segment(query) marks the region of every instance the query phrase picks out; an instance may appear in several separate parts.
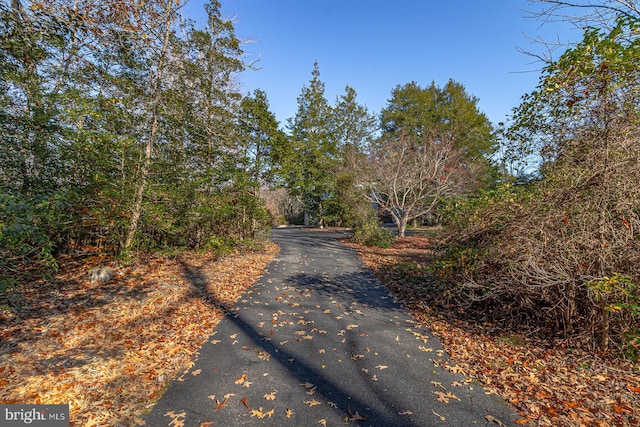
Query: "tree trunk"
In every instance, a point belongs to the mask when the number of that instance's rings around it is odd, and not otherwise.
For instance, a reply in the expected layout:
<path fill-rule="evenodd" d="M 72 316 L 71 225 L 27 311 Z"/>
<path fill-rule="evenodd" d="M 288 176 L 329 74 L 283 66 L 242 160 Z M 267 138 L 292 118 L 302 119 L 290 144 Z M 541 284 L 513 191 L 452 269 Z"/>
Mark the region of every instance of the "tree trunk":
<path fill-rule="evenodd" d="M 145 150 L 145 157 L 143 161 L 138 185 L 133 203 L 131 221 L 124 245 L 125 250 L 130 248 L 138 228 L 139 221 L 142 211 L 142 204 L 149 174 L 154 144 L 157 137 L 158 121 L 158 110 L 161 99 L 161 92 L 160 88 L 163 75 L 164 63 L 167 53 L 171 30 L 171 26 L 174 15 L 173 4 L 175 0 L 170 0 L 166 6 L 166 12 L 165 29 L 161 53 L 158 62 L 154 85 L 154 96 L 151 108 L 151 126 Z"/>
<path fill-rule="evenodd" d="M 398 236 L 398 237 L 402 238 L 405 237 L 405 233 L 407 225 L 407 218 L 403 216 L 403 218 L 402 216 L 397 224 Z"/>
<path fill-rule="evenodd" d="M 396 213 L 392 212 L 391 214 L 394 221 L 395 226 L 396 225 L 398 237 L 405 237 L 405 233 L 407 225 L 408 220 L 406 215 L 403 213 Z"/>

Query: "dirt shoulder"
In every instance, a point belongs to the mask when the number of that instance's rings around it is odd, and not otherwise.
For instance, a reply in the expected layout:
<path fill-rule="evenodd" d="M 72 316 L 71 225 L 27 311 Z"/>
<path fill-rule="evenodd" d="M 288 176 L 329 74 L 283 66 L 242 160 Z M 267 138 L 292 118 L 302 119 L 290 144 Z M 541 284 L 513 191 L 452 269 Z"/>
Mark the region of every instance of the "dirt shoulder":
<path fill-rule="evenodd" d="M 262 273 L 263 269 L 278 251 L 277 245 L 270 244 L 259 250 L 240 252 L 220 258 L 187 253 L 176 259 L 154 258 L 127 268 L 114 267 L 115 279 L 107 283 L 91 283 L 88 272 L 92 265 L 106 263 L 100 259 L 86 259 L 82 262 L 70 259 L 61 259 L 62 267 L 52 280 L 34 280 L 23 288 L 19 295 L 20 311 L 0 310 L 0 404 L 25 403 L 70 404 L 72 426 L 127 426 L 142 424 L 140 417 L 162 395 L 168 382 L 189 369 L 197 355 L 197 350 L 223 316 L 225 307 L 231 307 L 238 298 Z"/>
<path fill-rule="evenodd" d="M 474 378 L 508 401 L 519 411 L 521 418 L 517 421 L 524 425 L 555 426 L 640 426 L 640 365 L 597 354 L 566 348 L 560 343 L 552 347 L 548 344 L 534 341 L 521 334 L 501 331 L 493 324 L 471 322 L 464 317 L 437 309 L 426 297 L 430 284 L 425 267 L 432 259 L 432 242 L 429 238 L 416 236 L 398 239 L 391 249 L 372 248 L 349 244 L 357 249 L 366 264 L 386 286 L 399 296 L 412 309 L 413 316 L 440 338 L 455 363 L 455 368 Z"/>

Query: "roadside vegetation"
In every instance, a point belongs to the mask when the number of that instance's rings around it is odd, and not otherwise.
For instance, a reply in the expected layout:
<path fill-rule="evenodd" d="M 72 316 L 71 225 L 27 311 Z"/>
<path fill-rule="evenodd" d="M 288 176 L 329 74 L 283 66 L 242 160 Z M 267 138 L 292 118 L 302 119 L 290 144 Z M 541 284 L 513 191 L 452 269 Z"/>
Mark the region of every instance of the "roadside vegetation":
<path fill-rule="evenodd" d="M 372 269 L 380 280 L 408 306 L 417 320 L 426 326 L 441 339 L 451 359 L 436 361 L 449 370 L 472 377 L 492 392 L 499 395 L 516 408 L 520 416 L 516 423 L 523 425 L 550 426 L 632 426 L 640 423 L 640 387 L 637 380 L 640 374 L 638 363 L 611 353 L 594 352 L 562 338 L 543 338 L 531 333 L 531 328 L 512 328 L 495 320 L 491 311 L 462 304 L 451 295 L 450 288 L 440 282 L 432 267 L 442 241 L 436 237 L 424 237 L 419 234 L 397 239 L 389 249 L 360 245 L 354 245 L 368 267 Z"/>
<path fill-rule="evenodd" d="M 326 98 L 318 62 L 298 95 L 296 114 L 282 127 L 271 111 L 265 91 L 241 94 L 236 79 L 249 67 L 231 21 L 223 19 L 218 0 L 203 6 L 208 19 L 202 26 L 181 17 L 182 2 L 173 0 L 86 2 L 11 0 L 0 3 L 0 374 L 0 402 L 72 402 L 72 415 L 86 425 L 108 425 L 114 419 L 129 423 L 160 393 L 165 380 L 184 369 L 205 336 L 222 312 L 257 277 L 276 249 L 268 243 L 269 227 L 287 224 L 350 227 L 365 261 L 440 336 L 470 373 L 514 403 L 526 420 L 543 425 L 633 425 L 639 423 L 640 295 L 640 8 L 635 1 L 572 2 L 539 0 L 541 20 L 563 20 L 581 29 L 583 38 L 555 58 L 542 57 L 538 88 L 523 97 L 505 124 L 493 125 L 478 107 L 478 100 L 458 81 L 397 84 L 379 115 L 359 103 L 355 89 L 347 85 L 332 105 Z M 420 225 L 438 225 L 437 237 L 408 236 Z M 145 322 L 151 322 L 152 336 L 132 336 Z M 380 226 L 381 219 L 392 220 L 396 231 Z M 91 272 L 106 271 L 104 280 Z"/>

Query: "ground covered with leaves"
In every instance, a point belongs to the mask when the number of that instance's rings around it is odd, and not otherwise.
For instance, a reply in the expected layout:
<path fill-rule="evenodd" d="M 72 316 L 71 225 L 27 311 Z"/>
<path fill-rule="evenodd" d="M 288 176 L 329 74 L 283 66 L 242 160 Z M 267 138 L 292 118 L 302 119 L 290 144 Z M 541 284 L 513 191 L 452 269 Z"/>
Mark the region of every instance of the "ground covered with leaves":
<path fill-rule="evenodd" d="M 12 296 L 16 306 L 11 310 L 6 304 L 0 312 L 0 403 L 70 404 L 72 426 L 129 426 L 143 423 L 139 418 L 161 396 L 170 380 L 188 371 L 196 357 L 198 348 L 207 339 L 227 308 L 232 307 L 242 292 L 256 280 L 278 249 L 273 243 L 262 248 L 242 251 L 222 257 L 198 254 L 186 254 L 172 259 L 151 258 L 127 267 L 113 267 L 116 276 L 108 283 L 91 283 L 89 269 L 95 264 L 106 265 L 106 260 L 97 257 L 80 260 L 60 259 L 62 267 L 52 280 L 32 280 Z"/>
<path fill-rule="evenodd" d="M 561 342 L 552 343 L 531 340 L 523 333 L 503 330 L 490 322 L 476 321 L 460 307 L 447 306 L 442 289 L 430 278 L 429 265 L 433 258 L 434 241 L 426 237 L 413 236 L 396 240 L 392 248 L 384 249 L 352 245 L 358 250 L 367 266 L 410 307 L 415 317 L 440 338 L 452 359 L 441 363 L 477 380 L 512 404 L 522 417 L 517 422 L 526 425 L 551 426 L 640 426 L 640 365 L 609 354 L 597 354 L 570 348 Z"/>

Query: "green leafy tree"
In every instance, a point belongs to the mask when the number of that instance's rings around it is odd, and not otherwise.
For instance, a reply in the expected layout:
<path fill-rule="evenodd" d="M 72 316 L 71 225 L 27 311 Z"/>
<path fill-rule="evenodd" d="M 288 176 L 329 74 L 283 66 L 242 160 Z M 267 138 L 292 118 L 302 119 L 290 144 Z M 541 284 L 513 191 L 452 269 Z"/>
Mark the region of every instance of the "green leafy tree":
<path fill-rule="evenodd" d="M 285 142 L 286 136 L 279 128 L 279 124 L 274 114 L 270 111 L 266 93 L 261 90 L 255 90 L 252 96 L 245 96 L 240 103 L 239 120 L 239 141 L 243 155 L 241 160 L 242 166 L 251 179 L 255 187 L 255 194 L 259 193 L 260 187 L 275 181 L 278 166 L 277 161 L 277 154 Z"/>
<path fill-rule="evenodd" d="M 486 163 L 488 158 L 493 154 L 496 148 L 496 144 L 492 134 L 492 126 L 489 120 L 477 107 L 478 99 L 467 92 L 463 85 L 453 80 L 449 80 L 444 87 L 440 88 L 432 82 L 428 87 L 423 88 L 415 82 L 397 86 L 393 91 L 387 105 L 381 112 L 382 129 L 386 135 L 403 133 L 420 139 L 425 134 L 439 133 L 454 142 L 456 148 L 462 151 L 469 161 Z"/>
<path fill-rule="evenodd" d="M 326 201 L 333 195 L 333 171 L 338 159 L 338 152 L 335 139 L 331 133 L 330 120 L 331 111 L 324 94 L 324 84 L 320 79 L 320 71 L 316 61 L 308 87 L 304 86 L 298 98 L 298 109 L 295 117 L 289 120 L 290 142 L 283 154 L 283 170 L 288 188 L 292 195 L 300 198 L 305 207 L 305 218 L 307 223 L 309 217 L 314 221 L 322 225 L 325 219 L 324 205 Z"/>
<path fill-rule="evenodd" d="M 335 166 L 333 196 L 328 202 L 326 210 L 328 218 L 337 225 L 358 226 L 375 219 L 372 213 L 373 206 L 364 193 L 364 188 L 358 184 L 357 170 L 362 162 L 366 161 L 366 153 L 379 130 L 378 120 L 365 106 L 358 103 L 356 90 L 349 86 L 346 86 L 343 94 L 339 95 L 332 110 L 330 125 L 332 136 L 335 141 L 338 154 L 338 161 Z"/>

